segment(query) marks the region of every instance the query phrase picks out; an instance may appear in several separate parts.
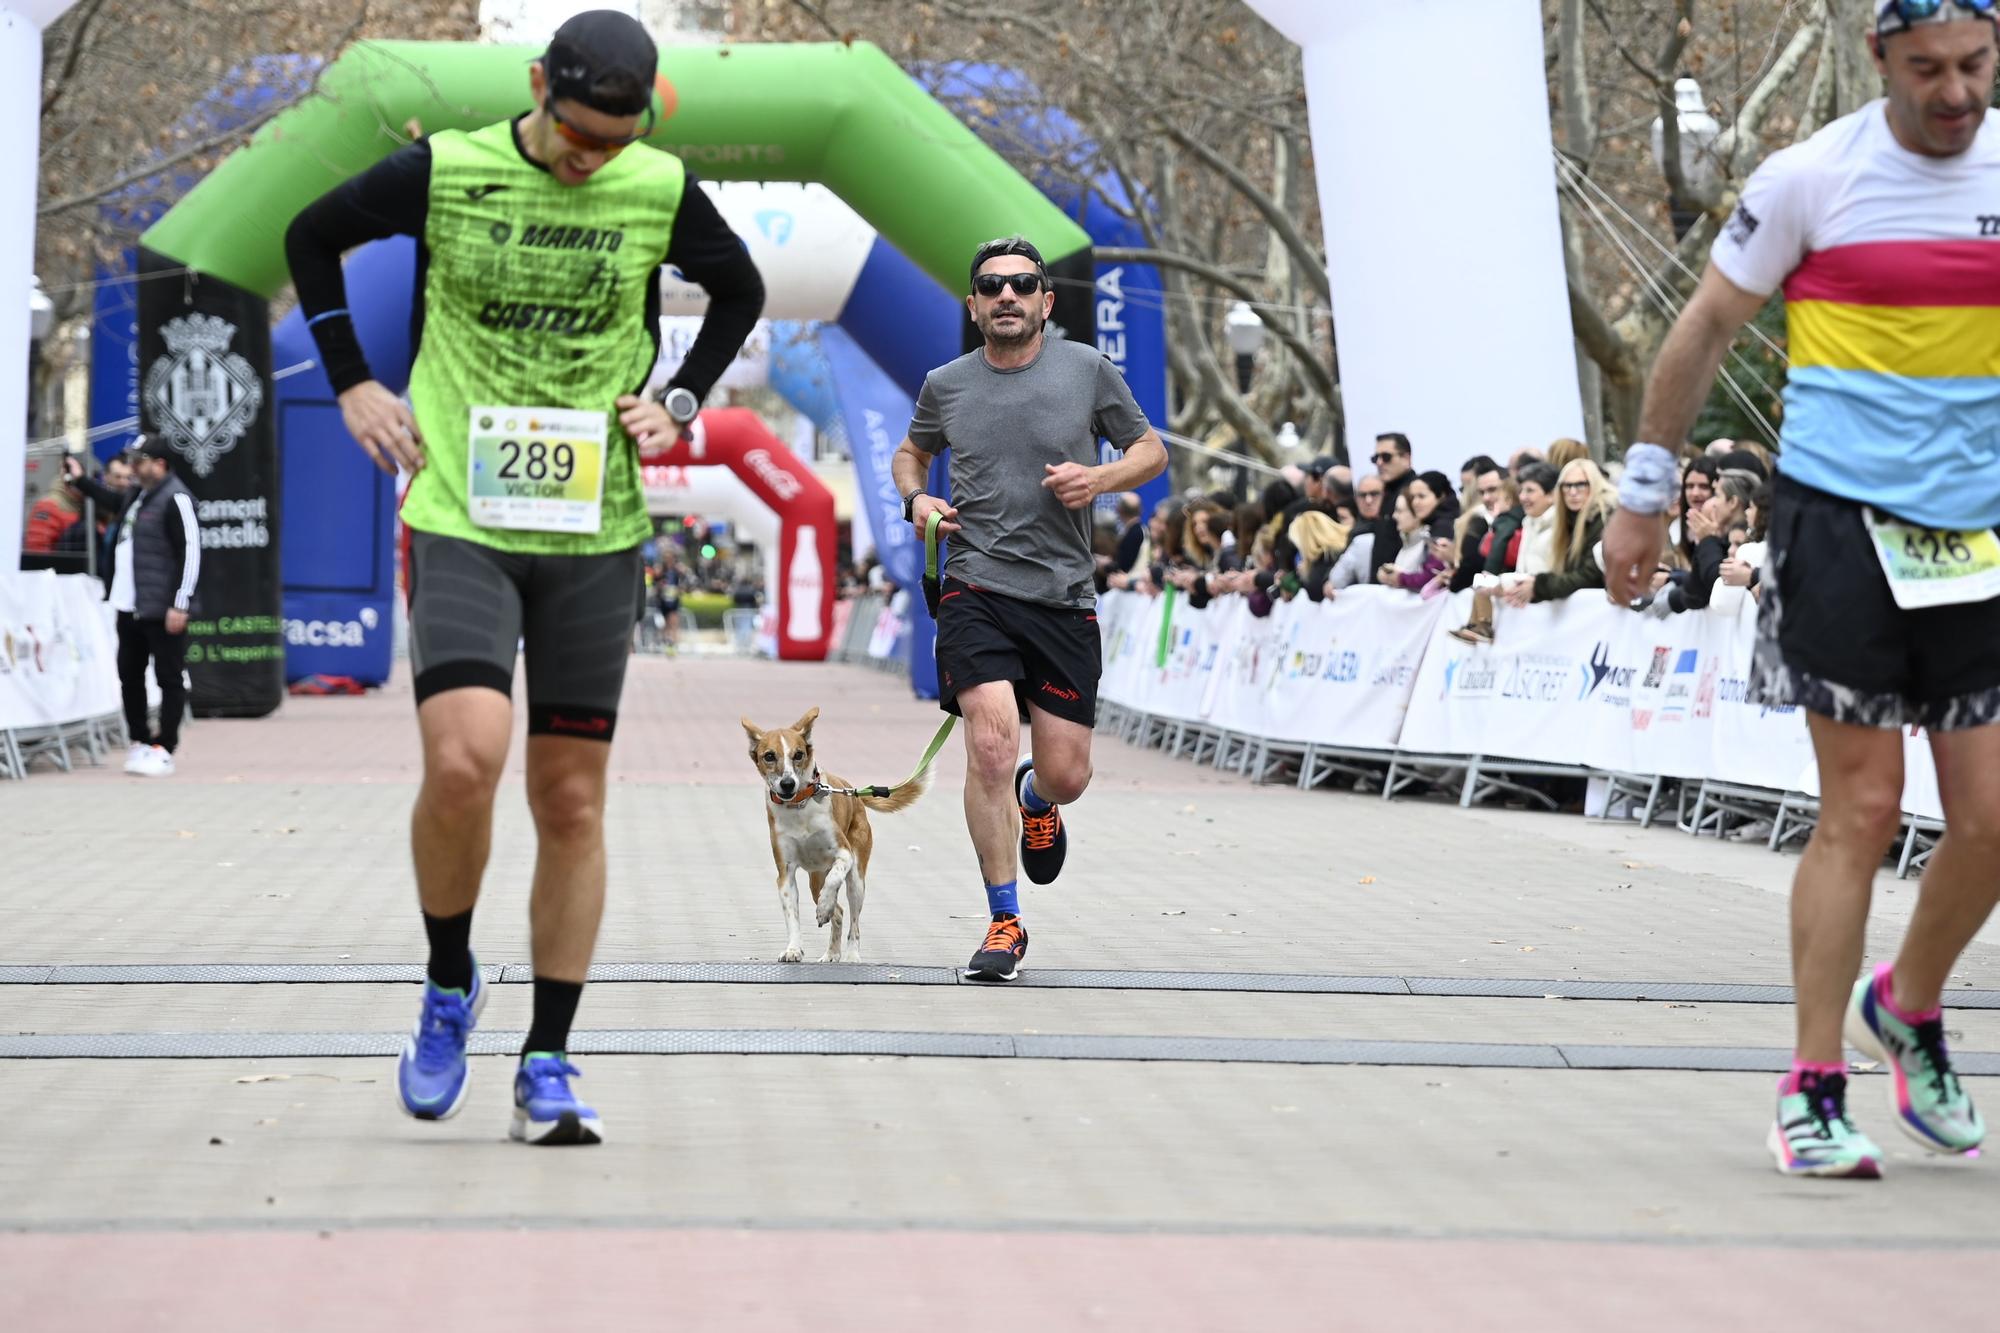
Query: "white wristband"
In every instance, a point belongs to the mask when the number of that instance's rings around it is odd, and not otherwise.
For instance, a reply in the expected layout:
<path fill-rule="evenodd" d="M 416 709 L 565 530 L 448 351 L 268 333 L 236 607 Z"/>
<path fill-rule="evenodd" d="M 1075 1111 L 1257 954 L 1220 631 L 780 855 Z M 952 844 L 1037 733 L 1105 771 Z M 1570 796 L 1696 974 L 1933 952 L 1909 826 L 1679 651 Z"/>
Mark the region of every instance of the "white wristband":
<path fill-rule="evenodd" d="M 1619 504 L 1622 509 L 1639 514 L 1656 515 L 1663 513 L 1670 507 L 1679 487 L 1679 471 L 1675 455 L 1663 446 L 1647 443 L 1636 443 L 1629 446 L 1625 454 L 1624 469 L 1618 491 Z"/>

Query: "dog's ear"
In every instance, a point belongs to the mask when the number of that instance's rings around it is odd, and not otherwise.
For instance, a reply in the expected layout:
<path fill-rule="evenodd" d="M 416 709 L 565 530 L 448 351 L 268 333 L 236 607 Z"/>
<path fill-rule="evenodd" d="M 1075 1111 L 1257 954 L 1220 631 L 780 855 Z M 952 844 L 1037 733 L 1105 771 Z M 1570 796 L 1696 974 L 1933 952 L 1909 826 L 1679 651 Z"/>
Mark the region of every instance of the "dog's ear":
<path fill-rule="evenodd" d="M 747 734 L 753 755 L 759 740 L 763 733 L 761 729 L 746 717 L 739 717 L 739 722 Z"/>
<path fill-rule="evenodd" d="M 819 715 L 820 711 L 816 706 L 807 711 L 799 720 L 795 728 L 809 741 L 814 723 Z"/>

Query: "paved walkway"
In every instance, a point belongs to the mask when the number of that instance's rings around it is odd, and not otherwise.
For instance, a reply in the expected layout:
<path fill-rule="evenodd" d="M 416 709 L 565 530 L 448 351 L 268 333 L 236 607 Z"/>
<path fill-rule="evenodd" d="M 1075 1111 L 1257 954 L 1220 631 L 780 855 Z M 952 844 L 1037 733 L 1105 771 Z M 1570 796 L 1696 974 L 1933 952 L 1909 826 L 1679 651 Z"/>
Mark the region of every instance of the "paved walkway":
<path fill-rule="evenodd" d="M 1856 1106 L 1890 1151 L 1890 1179 L 1875 1185 L 1783 1181 L 1761 1149 L 1774 1065 L 1789 1047 L 1785 897 L 1794 857 L 1581 819 L 1262 787 L 1105 740 L 1062 881 L 1025 892 L 1036 984 L 998 991 L 951 983 L 985 916 L 957 805 L 963 760 L 950 748 L 933 795 L 901 816 L 879 816 L 860 968 L 770 967 L 783 944 L 759 795 L 736 718 L 774 726 L 817 704 L 822 760 L 856 781 L 900 778 L 938 719 L 896 680 L 855 668 L 647 658 L 636 662 L 614 758 L 610 904 L 598 957 L 611 976 L 584 999 L 579 1050 L 687 1052 L 579 1056 L 611 1140 L 600 1150 L 533 1152 L 505 1142 L 507 1057 L 479 1056 L 467 1110 L 439 1126 L 399 1116 L 387 1057 L 412 1008 L 422 953 L 404 832 L 417 762 L 406 686 L 358 699 L 293 700 L 273 719 L 196 724 L 170 782 L 93 770 L 0 787 L 0 1071 L 17 1124 L 0 1145 L 0 1265 L 11 1329 L 430 1327 L 463 1314 L 586 1326 L 615 1319 L 694 1329 L 896 1329 L 1027 1320 L 1044 1329 L 1834 1329 L 1934 1317 L 1961 1323 L 1986 1306 L 2000 1191 L 1991 1167 L 1908 1152 L 1888 1124 L 1882 1079 L 1861 1078 Z M 516 767 L 505 791 L 475 947 L 509 984 L 527 961 L 525 898 L 533 847 Z M 1952 983 L 1969 1003 L 1947 1025 L 1976 1068 L 2000 1073 L 2000 939 L 1988 934 Z M 527 1022 L 529 987 L 499 984 L 481 1030 L 497 1050 Z M 1872 954 L 1891 948 L 1916 886 L 1882 877 Z"/>

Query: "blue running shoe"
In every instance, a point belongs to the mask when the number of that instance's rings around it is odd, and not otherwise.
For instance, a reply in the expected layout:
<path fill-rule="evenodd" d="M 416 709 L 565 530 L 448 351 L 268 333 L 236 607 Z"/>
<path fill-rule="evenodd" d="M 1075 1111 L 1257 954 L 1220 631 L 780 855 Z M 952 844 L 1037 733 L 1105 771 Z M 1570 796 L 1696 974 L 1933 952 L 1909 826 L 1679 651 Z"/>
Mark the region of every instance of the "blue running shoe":
<path fill-rule="evenodd" d="M 533 1145 L 581 1145 L 601 1143 L 604 1137 L 597 1111 L 578 1102 L 568 1084 L 569 1077 L 580 1077 L 580 1072 L 559 1052 L 530 1052 L 524 1056 L 514 1084 L 515 1109 L 509 1137 Z"/>
<path fill-rule="evenodd" d="M 450 1117 L 461 1108 L 469 1087 L 469 1069 L 466 1057 L 468 1038 L 486 1001 L 488 991 L 475 962 L 470 993 L 443 989 L 426 979 L 421 1014 L 399 1057 L 397 1083 L 398 1101 L 406 1113 L 418 1119 L 436 1120 Z"/>

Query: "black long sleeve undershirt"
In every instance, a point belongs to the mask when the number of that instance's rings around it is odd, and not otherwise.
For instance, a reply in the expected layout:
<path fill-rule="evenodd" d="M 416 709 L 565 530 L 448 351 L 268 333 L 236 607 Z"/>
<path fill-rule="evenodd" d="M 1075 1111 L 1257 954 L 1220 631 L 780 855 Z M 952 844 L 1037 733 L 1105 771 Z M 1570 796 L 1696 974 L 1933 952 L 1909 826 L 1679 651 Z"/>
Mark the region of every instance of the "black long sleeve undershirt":
<path fill-rule="evenodd" d="M 415 236 L 419 243 L 418 290 L 428 259 L 423 246 L 428 207 L 431 155 L 428 143 L 419 140 L 331 190 L 299 213 L 286 232 L 286 254 L 298 297 L 335 393 L 373 378 L 347 312 L 348 301 L 340 257 L 352 247 L 398 234 Z M 670 379 L 668 387 L 685 387 L 704 400 L 752 331 L 765 302 L 762 279 L 742 243 L 689 172 L 663 262 L 709 293 L 709 310 L 685 361 Z M 656 284 L 648 290 L 647 328 L 657 338 L 658 290 Z M 422 338 L 422 305 L 417 301 L 412 316 L 412 353 Z"/>

